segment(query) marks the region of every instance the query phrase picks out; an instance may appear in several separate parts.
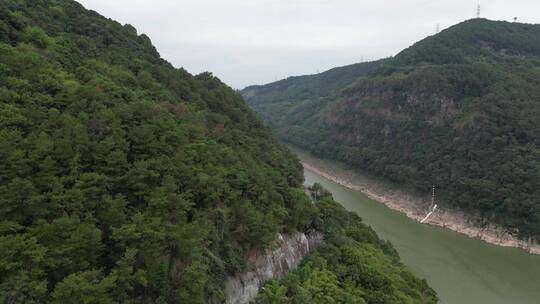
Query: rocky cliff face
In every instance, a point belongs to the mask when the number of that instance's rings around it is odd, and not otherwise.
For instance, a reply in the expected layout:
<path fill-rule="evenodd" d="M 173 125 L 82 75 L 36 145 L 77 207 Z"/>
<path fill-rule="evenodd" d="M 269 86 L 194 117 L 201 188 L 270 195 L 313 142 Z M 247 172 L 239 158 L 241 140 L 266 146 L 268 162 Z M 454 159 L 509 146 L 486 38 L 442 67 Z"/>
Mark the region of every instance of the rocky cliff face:
<path fill-rule="evenodd" d="M 256 296 L 260 287 L 266 282 L 275 278 L 281 278 L 288 272 L 296 268 L 307 254 L 323 241 L 322 234 L 318 233 L 307 234 L 301 233 L 295 233 L 291 235 L 279 234 L 270 249 L 265 251 L 253 251 L 247 256 L 249 268 L 246 272 L 230 277 L 226 283 L 225 292 L 227 304 L 241 304 L 248 303 L 253 300 Z"/>

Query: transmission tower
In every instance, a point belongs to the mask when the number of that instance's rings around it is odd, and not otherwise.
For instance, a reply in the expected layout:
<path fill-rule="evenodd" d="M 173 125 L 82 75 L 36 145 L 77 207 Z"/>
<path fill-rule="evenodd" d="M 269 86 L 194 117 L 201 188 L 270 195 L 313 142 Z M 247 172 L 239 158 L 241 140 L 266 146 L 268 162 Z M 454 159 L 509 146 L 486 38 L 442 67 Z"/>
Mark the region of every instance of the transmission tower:
<path fill-rule="evenodd" d="M 436 204 L 435 203 L 435 185 L 433 185 L 432 190 L 432 196 L 431 205 L 427 214 L 421 221 L 420 219 L 420 223 L 425 223 L 429 218 L 437 209 L 438 205 Z"/>
<path fill-rule="evenodd" d="M 437 24 L 436 27 L 436 33 L 437 35 L 440 31 L 440 24 Z"/>
<path fill-rule="evenodd" d="M 435 185 L 433 185 L 432 188 L 432 195 L 431 206 L 432 208 L 435 202 Z"/>
<path fill-rule="evenodd" d="M 477 18 L 479 19 L 481 15 L 481 7 L 480 3 L 478 3 L 477 10 Z"/>

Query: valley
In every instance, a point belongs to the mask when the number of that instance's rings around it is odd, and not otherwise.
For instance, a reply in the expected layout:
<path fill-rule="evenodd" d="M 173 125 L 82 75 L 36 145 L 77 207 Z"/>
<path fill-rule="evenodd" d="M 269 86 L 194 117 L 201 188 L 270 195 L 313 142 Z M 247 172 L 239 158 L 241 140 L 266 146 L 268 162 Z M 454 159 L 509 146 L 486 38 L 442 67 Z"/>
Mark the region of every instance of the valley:
<path fill-rule="evenodd" d="M 342 162 L 350 169 L 391 181 L 410 193 L 430 193 L 433 186 L 437 189 L 438 208 L 452 212 L 430 218 L 433 224 L 446 226 L 470 235 L 477 235 L 491 242 L 525 248 L 536 247 L 540 240 L 540 125 L 540 25 L 513 23 L 478 18 L 465 21 L 426 38 L 405 49 L 392 58 L 337 68 L 319 74 L 293 77 L 265 85 L 247 87 L 241 93 L 282 141 L 310 152 L 320 158 Z M 460 217 L 485 230 L 479 233 L 467 225 L 450 223 Z M 323 80 L 330 76 L 343 82 Z M 352 70 L 356 77 L 349 76 Z"/>
<path fill-rule="evenodd" d="M 198 304 L 473 304 L 538 303 L 540 288 L 540 106 L 540 25 L 483 19 L 468 19 L 458 16 L 450 27 L 431 35 L 418 31 L 404 42 L 423 39 L 392 57 L 385 48 L 373 48 L 370 61 L 364 61 L 357 44 L 382 42 L 383 26 L 369 26 L 355 9 L 342 10 L 333 21 L 326 18 L 334 4 L 329 1 L 268 1 L 254 5 L 243 2 L 170 1 L 42 0 L 1 0 L 0 5 L 0 303 L 107 304 L 119 303 Z M 277 81 L 238 89 L 260 79 Z M 316 70 L 316 74 L 278 78 L 300 71 L 307 74 Z M 377 23 L 394 19 L 381 12 Z M 311 16 L 311 21 L 298 19 L 300 13 Z M 362 62 L 331 68 L 349 62 L 360 58 Z M 342 7 L 359 7 L 355 0 Z M 401 42 L 392 54 L 406 45 Z"/>

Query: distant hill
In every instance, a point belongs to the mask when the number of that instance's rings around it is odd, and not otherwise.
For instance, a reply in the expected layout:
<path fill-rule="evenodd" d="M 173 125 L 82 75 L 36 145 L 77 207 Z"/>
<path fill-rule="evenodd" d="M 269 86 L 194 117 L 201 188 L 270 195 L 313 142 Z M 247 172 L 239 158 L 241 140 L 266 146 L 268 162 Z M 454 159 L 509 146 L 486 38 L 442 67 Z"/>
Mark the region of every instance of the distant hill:
<path fill-rule="evenodd" d="M 329 96 L 325 91 L 319 95 L 282 102 L 281 93 L 270 91 L 277 83 L 258 88 L 258 92 L 264 92 L 263 99 L 247 89 L 243 94 L 282 139 L 316 154 L 321 157 L 343 161 L 353 168 L 364 170 L 397 182 L 406 187 L 427 193 L 432 184 L 437 185 L 439 198 L 446 207 L 468 210 L 481 215 L 486 222 L 495 222 L 524 238 L 540 238 L 540 118 L 540 25 L 513 23 L 475 19 L 461 23 L 417 43 L 353 82 L 338 88 Z M 280 96 L 273 100 L 266 96 Z"/>
<path fill-rule="evenodd" d="M 247 87 L 242 90 L 242 95 L 252 104 L 259 104 L 267 102 L 284 102 L 315 98 L 328 95 L 334 90 L 343 88 L 358 78 L 375 69 L 385 61 L 380 59 L 379 61 L 360 63 L 334 68 L 319 74 L 289 77 L 289 78 L 271 83 L 266 85 L 256 85 Z"/>
<path fill-rule="evenodd" d="M 319 74 L 292 77 L 265 85 L 256 85 L 247 87 L 241 91 L 242 95 L 254 109 L 262 115 L 264 119 L 271 127 L 280 123 L 274 120 L 279 120 L 281 116 L 281 110 L 299 106 L 302 102 L 309 102 L 320 99 L 340 90 L 350 84 L 355 80 L 381 66 L 386 60 L 379 60 L 379 61 L 360 63 L 334 68 Z"/>

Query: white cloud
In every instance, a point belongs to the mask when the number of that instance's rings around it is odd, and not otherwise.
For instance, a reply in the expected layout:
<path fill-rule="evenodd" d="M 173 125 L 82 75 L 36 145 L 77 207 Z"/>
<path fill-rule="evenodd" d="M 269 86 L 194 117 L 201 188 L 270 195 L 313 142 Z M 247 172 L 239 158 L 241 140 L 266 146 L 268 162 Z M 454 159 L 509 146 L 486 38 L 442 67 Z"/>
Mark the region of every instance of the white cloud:
<path fill-rule="evenodd" d="M 389 1 L 343 0 L 153 0 L 79 0 L 83 5 L 117 21 L 134 25 L 142 33 L 147 33 L 163 57 L 178 67 L 182 66 L 194 73 L 209 70 L 236 89 L 250 84 L 264 83 L 292 75 L 315 73 L 336 66 L 357 62 L 363 59 L 376 59 L 393 55 L 417 41 L 434 33 L 437 22 L 444 28 L 475 16 L 477 0 L 441 0 L 437 1 L 411 0 Z M 499 20 L 510 20 L 517 15 L 522 22 L 539 23 L 540 0 L 483 0 L 482 5 L 482 15 L 487 18 Z"/>

